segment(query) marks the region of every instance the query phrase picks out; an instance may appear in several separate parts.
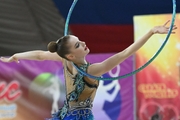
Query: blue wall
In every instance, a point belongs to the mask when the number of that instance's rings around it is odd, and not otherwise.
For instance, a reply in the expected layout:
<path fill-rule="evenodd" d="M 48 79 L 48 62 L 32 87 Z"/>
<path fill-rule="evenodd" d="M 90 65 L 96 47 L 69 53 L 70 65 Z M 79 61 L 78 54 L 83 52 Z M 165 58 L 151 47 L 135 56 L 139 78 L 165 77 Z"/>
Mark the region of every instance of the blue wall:
<path fill-rule="evenodd" d="M 76 5 L 70 20 L 70 27 L 72 34 L 77 35 L 81 40 L 85 41 L 90 49 L 91 47 L 91 53 L 105 53 L 118 52 L 123 50 L 127 47 L 134 42 L 133 15 L 161 14 L 172 13 L 173 9 L 172 0 L 79 0 Z M 54 0 L 55 3 L 61 14 L 66 18 L 70 7 L 73 1 L 74 0 Z M 180 12 L 180 2 L 177 0 L 177 12 Z M 102 46 L 100 48 L 98 44 Z"/>
<path fill-rule="evenodd" d="M 152 14 L 171 13 L 172 13 L 172 0 L 79 0 L 74 10 L 73 14 L 71 18 L 71 23 L 74 24 L 132 24 L 133 22 L 133 16 L 135 15 Z M 61 14 L 65 17 L 66 17 L 68 11 L 73 0 L 54 0 Z M 177 12 L 180 12 L 180 2 L 177 0 Z"/>

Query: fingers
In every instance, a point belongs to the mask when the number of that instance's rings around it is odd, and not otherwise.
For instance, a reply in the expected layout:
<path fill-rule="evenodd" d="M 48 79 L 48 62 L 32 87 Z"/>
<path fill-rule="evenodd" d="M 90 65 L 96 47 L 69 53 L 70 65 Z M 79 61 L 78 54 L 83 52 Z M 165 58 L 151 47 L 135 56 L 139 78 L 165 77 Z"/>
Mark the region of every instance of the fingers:
<path fill-rule="evenodd" d="M 177 26 L 175 25 L 174 24 L 172 29 L 177 29 Z M 170 28 L 169 26 L 168 28 Z"/>
<path fill-rule="evenodd" d="M 173 25 L 172 30 L 171 34 L 172 32 L 174 34 L 176 32 L 172 31 L 177 29 L 177 26 L 175 25 Z M 168 32 L 170 29 L 170 27 L 165 27 Z"/>
<path fill-rule="evenodd" d="M 174 24 L 173 30 L 177 29 L 177 28 Z"/>
<path fill-rule="evenodd" d="M 10 57 L 11 58 L 0 57 L 0 61 L 5 62 L 13 62 L 13 61 L 17 63 L 19 63 L 19 60 L 17 59 L 13 59 Z"/>
<path fill-rule="evenodd" d="M 172 28 L 171 34 L 175 34 L 177 32 L 173 31 L 177 29 L 177 27 L 173 27 L 175 28 Z"/>
<path fill-rule="evenodd" d="M 7 59 L 3 57 L 2 58 L 1 56 L 0 61 L 5 62 L 7 62 Z"/>
<path fill-rule="evenodd" d="M 4 57 L 0 57 L 0 60 L 3 61 L 4 59 Z"/>
<path fill-rule="evenodd" d="M 16 63 L 20 63 L 19 60 L 15 60 Z"/>
<path fill-rule="evenodd" d="M 177 28 L 177 26 L 175 25 L 173 25 L 173 28 Z M 169 29 L 171 27 L 165 27 Z"/>
<path fill-rule="evenodd" d="M 171 34 L 175 34 L 176 32 L 172 30 L 171 33 Z"/>
<path fill-rule="evenodd" d="M 173 31 L 177 29 L 177 27 L 173 27 L 172 30 Z M 170 29 L 169 27 L 168 32 Z"/>
<path fill-rule="evenodd" d="M 170 21 L 169 19 L 163 26 L 166 26 Z"/>
<path fill-rule="evenodd" d="M 169 27 L 164 27 L 171 21 L 169 20 L 162 26 L 169 30 L 171 28 Z M 172 30 L 178 29 L 177 28 L 177 26 L 175 25 L 174 24 Z M 173 31 L 173 33 L 174 33 L 174 32 Z"/>

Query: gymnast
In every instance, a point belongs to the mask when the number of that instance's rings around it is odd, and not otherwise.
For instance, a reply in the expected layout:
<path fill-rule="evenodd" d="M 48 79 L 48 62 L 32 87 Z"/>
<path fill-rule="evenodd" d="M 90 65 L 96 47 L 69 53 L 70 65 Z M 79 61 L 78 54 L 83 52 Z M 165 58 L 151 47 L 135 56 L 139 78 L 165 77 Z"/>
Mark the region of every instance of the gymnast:
<path fill-rule="evenodd" d="M 90 78 L 79 73 L 75 67 L 71 64 L 73 63 L 84 71 L 94 76 L 101 76 L 111 70 L 130 56 L 132 55 L 145 44 L 152 35 L 157 34 L 167 34 L 170 28 L 166 26 L 169 22 L 168 20 L 164 25 L 156 26 L 151 29 L 141 38 L 122 51 L 117 53 L 103 61 L 99 63 L 94 63 L 92 64 L 85 60 L 86 56 L 90 51 L 85 42 L 82 41 L 77 37 L 73 35 L 67 35 L 60 38 L 56 41 L 53 41 L 48 44 L 48 51 L 37 50 L 24 52 L 15 54 L 9 57 L 1 57 L 0 60 L 3 62 L 15 62 L 19 63 L 19 61 L 24 59 L 29 60 L 39 60 L 41 61 L 46 60 L 50 60 L 62 62 L 64 69 L 64 73 L 66 84 L 66 99 L 62 108 L 51 116 L 53 117 L 45 120 L 95 120 L 92 111 L 93 101 L 99 84 L 98 80 Z M 171 33 L 174 34 L 177 27 L 174 25 Z"/>

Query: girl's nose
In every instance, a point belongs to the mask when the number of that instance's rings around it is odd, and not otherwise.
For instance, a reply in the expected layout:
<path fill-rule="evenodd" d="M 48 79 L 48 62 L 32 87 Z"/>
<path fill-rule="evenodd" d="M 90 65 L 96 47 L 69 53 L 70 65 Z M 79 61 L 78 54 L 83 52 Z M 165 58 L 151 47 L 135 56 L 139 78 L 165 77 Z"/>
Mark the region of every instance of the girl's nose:
<path fill-rule="evenodd" d="M 83 41 L 81 41 L 82 45 L 85 45 L 85 42 Z"/>

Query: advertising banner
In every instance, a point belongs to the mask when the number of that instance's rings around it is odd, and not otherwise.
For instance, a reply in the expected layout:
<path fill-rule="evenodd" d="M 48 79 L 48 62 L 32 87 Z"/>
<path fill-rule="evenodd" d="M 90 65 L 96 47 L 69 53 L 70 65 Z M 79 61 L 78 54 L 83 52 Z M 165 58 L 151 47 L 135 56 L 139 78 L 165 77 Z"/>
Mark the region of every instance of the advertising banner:
<path fill-rule="evenodd" d="M 63 67 L 61 63 L 56 61 L 42 61 L 24 60 L 20 60 L 20 63 L 16 63 L 14 62 L 10 63 L 6 63 L 0 62 L 1 69 L 0 70 L 0 120 L 42 120 L 50 117 L 52 113 L 56 112 L 63 104 L 65 97 L 65 85 L 63 71 Z M 100 81 L 99 87 L 94 101 L 93 112 L 96 119 L 98 120 L 102 119 L 107 120 L 133 120 L 133 111 L 134 107 L 133 98 L 133 76 L 120 80 L 110 81 Z M 130 57 L 111 71 L 103 75 L 103 77 L 114 77 L 131 72 L 133 69 L 133 59 L 134 58 Z M 100 62 L 114 54 L 92 54 L 87 56 L 88 61 L 91 63 Z"/>
<path fill-rule="evenodd" d="M 169 38 L 167 43 L 163 49 L 154 61 L 148 66 L 136 75 L 137 107 L 137 116 L 138 120 L 156 120 L 154 119 L 163 120 L 179 120 L 180 112 L 180 99 L 179 95 L 180 89 L 180 38 L 179 34 L 180 30 L 176 29 L 176 34 L 171 34 L 170 38 Z M 134 22 L 135 40 L 137 40 L 152 28 L 159 25 L 163 25 L 166 21 L 171 20 L 172 14 L 163 14 L 159 15 L 154 15 L 134 16 Z M 136 69 L 145 64 L 158 50 L 164 41 L 167 35 L 165 33 L 164 35 L 160 34 L 156 34 L 151 37 L 143 47 L 137 52 L 135 62 L 136 60 Z M 180 26 L 180 15 L 177 13 L 175 24 L 176 26 Z M 171 22 L 165 26 L 170 26 Z"/>

